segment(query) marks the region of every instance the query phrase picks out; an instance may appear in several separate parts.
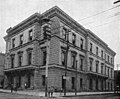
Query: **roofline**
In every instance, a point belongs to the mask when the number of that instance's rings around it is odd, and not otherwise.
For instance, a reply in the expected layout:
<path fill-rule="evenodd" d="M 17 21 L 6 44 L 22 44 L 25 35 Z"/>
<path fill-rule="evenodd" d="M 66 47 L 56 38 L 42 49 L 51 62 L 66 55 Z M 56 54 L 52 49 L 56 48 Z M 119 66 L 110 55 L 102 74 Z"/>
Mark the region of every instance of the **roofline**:
<path fill-rule="evenodd" d="M 96 35 L 91 31 L 90 30 L 85 28 L 76 21 L 62 10 L 57 6 L 55 6 L 46 11 L 41 14 L 39 13 L 35 13 L 29 17 L 18 24 L 16 26 L 12 27 L 9 28 L 9 30 L 8 28 L 6 32 L 9 33 L 13 31 L 22 25 L 35 17 L 41 18 L 45 16 L 51 16 L 48 14 L 54 14 L 51 12 L 55 12 L 55 11 L 59 12 L 62 16 L 70 21 L 72 21 L 73 25 L 75 25 L 75 26 L 80 28 L 84 33 L 85 37 L 86 35 L 87 37 L 88 33 L 99 40 L 102 44 L 100 45 L 104 44 L 104 46 L 106 46 L 108 50 L 112 52 L 114 56 L 116 53 L 114 51 L 109 48 L 107 44 Z M 4 38 L 5 40 L 7 38 L 7 34 Z"/>
<path fill-rule="evenodd" d="M 20 26 L 21 25 L 25 23 L 29 20 L 37 16 L 38 17 L 40 17 L 40 14 L 36 12 L 37 13 L 32 14 L 32 15 L 21 22 L 13 27 L 8 28 L 6 31 L 8 33 L 14 30 Z"/>
<path fill-rule="evenodd" d="M 46 11 L 42 13 L 42 16 L 44 16 L 48 15 L 51 11 L 56 10 L 60 12 L 61 12 L 62 15 L 66 17 L 64 18 L 68 17 L 66 18 L 68 19 L 74 23 L 74 24 L 78 26 L 85 32 L 86 32 L 86 28 L 85 28 L 81 25 L 75 20 L 70 16 L 67 14 L 61 9 L 57 6 L 55 6 Z"/>

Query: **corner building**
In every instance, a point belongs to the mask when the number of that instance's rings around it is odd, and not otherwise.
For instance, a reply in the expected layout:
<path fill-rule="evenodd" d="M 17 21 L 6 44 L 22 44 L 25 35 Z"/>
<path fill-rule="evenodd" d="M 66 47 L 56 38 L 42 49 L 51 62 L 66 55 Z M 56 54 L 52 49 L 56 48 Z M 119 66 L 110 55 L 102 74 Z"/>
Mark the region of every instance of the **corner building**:
<path fill-rule="evenodd" d="M 17 25 L 8 29 L 7 34 L 4 38 L 6 42 L 6 62 L 4 70 L 5 77 L 5 81 L 4 85 L 7 89 L 11 83 L 15 86 L 17 85 L 20 89 L 25 89 L 24 83 L 28 84 L 27 85 L 27 89 L 36 89 L 45 90 L 45 82 L 46 62 L 48 61 L 48 86 L 54 86 L 58 90 L 61 88 L 65 89 L 65 72 L 67 76 L 66 83 L 66 87 L 67 91 L 73 91 L 77 88 L 77 91 L 98 91 L 113 90 L 114 86 L 114 60 L 115 52 L 110 49 L 106 43 L 89 30 L 85 28 L 79 24 L 73 19 L 58 7 L 56 6 L 41 14 L 36 13 L 26 19 Z M 51 21 L 50 25 L 51 29 L 51 38 L 49 41 L 44 39 L 44 33 L 43 29 L 45 24 L 40 21 L 47 16 Z M 68 50 L 67 61 L 67 69 L 66 66 L 66 56 L 67 44 L 69 48 Z M 68 43 L 66 40 L 68 32 Z M 47 52 L 49 49 L 49 55 Z M 49 56 L 48 60 L 46 58 Z"/>

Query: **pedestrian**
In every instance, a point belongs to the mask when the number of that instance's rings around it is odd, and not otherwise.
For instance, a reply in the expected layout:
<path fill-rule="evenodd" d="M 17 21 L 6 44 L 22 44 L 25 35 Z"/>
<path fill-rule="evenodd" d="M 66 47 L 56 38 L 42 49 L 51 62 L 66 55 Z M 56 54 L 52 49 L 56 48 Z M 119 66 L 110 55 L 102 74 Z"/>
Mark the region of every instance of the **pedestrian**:
<path fill-rule="evenodd" d="M 50 97 L 50 87 L 48 87 L 48 97 Z"/>
<path fill-rule="evenodd" d="M 52 85 L 50 88 L 51 97 L 53 97 L 54 87 Z"/>

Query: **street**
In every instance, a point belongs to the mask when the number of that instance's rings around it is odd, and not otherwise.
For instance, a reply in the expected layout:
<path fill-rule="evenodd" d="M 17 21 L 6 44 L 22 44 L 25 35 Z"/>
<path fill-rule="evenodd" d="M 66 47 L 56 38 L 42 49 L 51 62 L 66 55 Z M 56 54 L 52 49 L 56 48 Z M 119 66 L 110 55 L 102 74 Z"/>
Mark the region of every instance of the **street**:
<path fill-rule="evenodd" d="M 76 96 L 71 97 L 67 96 L 69 97 L 54 97 L 50 98 L 52 97 L 49 98 L 37 96 L 27 95 L 23 95 L 15 93 L 8 93 L 0 92 L 0 99 L 120 99 L 120 97 L 117 95 L 110 94 L 102 95 L 94 95 L 84 96 L 80 96 L 74 97 Z"/>

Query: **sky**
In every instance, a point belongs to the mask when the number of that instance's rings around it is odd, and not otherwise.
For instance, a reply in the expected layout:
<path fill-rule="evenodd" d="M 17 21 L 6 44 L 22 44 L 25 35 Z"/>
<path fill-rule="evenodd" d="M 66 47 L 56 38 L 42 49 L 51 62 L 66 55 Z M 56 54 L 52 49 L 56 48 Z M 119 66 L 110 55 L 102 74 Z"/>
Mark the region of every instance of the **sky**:
<path fill-rule="evenodd" d="M 120 31 L 119 33 L 120 29 L 120 3 L 114 4 L 112 3 L 117 0 L 0 0 L 0 43 L 0 52 L 6 53 L 5 52 L 5 46 L 6 48 L 5 42 L 3 38 L 6 34 L 7 36 L 6 30 L 10 27 L 12 27 L 16 25 L 28 17 L 36 12 L 41 13 L 42 13 L 51 8 L 54 6 L 58 6 L 74 19 L 80 24 L 86 28 L 89 29 L 106 43 L 112 50 L 116 52 L 115 61 L 115 70 L 118 63 L 119 65 L 120 63 Z M 117 68 L 120 69 L 120 66 Z"/>

